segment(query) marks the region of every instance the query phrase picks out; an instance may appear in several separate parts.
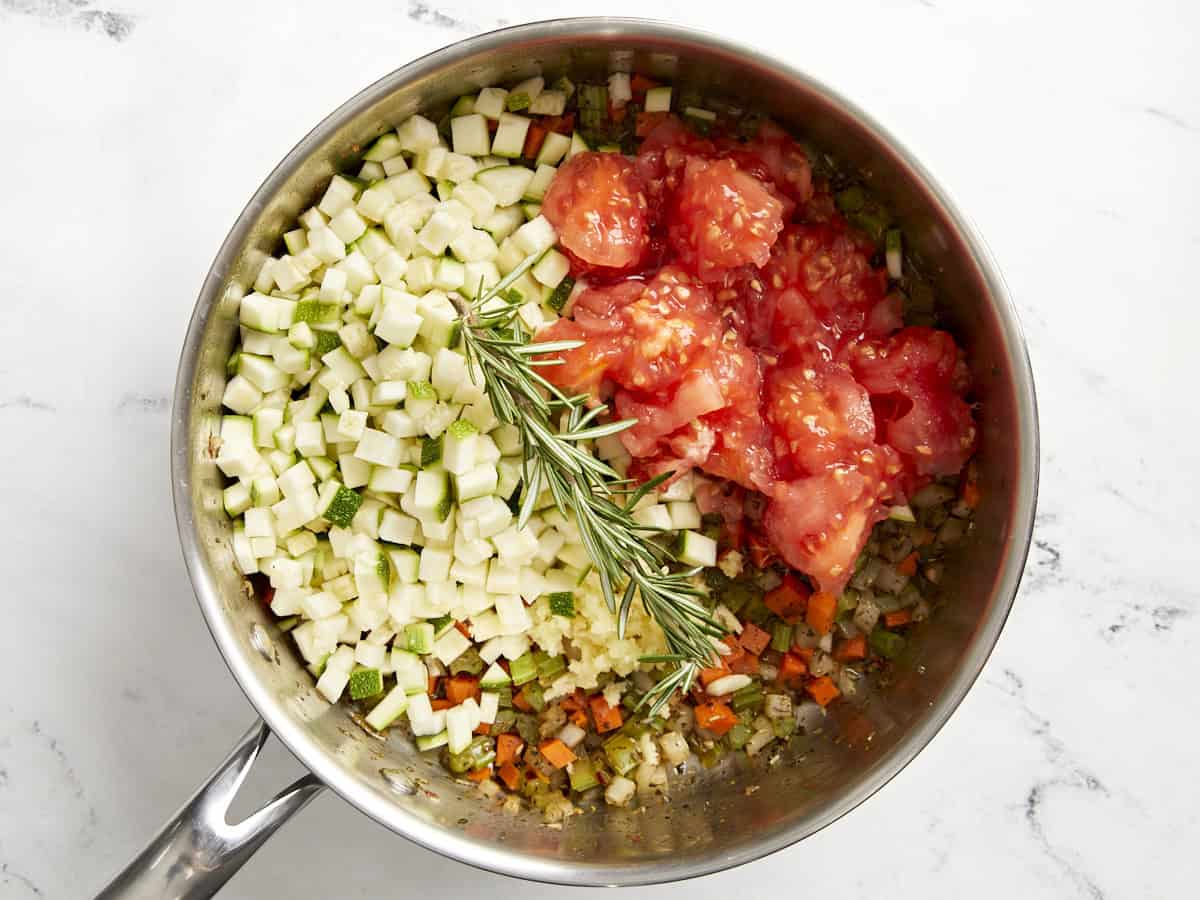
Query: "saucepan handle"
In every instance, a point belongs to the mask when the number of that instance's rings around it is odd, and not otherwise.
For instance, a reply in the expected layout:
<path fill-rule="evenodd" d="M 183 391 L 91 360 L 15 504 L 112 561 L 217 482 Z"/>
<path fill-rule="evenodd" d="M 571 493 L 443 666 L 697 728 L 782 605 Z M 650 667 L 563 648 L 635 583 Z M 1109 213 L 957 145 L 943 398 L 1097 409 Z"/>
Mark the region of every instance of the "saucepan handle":
<path fill-rule="evenodd" d="M 234 825 L 225 820 L 230 806 L 271 732 L 261 719 L 247 731 L 228 756 L 137 857 L 97 895 L 97 900 L 197 900 L 213 896 L 279 827 L 315 797 L 324 786 L 311 772 L 281 791 L 268 804 Z"/>

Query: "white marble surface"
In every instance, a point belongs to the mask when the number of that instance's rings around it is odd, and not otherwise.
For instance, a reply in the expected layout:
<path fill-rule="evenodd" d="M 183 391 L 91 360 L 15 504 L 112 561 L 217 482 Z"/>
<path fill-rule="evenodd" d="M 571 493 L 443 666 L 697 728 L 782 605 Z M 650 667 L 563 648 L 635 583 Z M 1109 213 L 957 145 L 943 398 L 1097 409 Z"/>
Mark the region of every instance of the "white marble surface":
<path fill-rule="evenodd" d="M 984 675 L 950 724 L 912 766 L 862 808 L 802 845 L 735 872 L 626 894 L 662 898 L 759 897 L 793 886 L 822 897 L 1194 897 L 1200 836 L 1195 759 L 1200 594 L 1192 572 L 1200 545 L 1193 344 L 1200 322 L 1194 263 L 1200 242 L 1200 80 L 1198 7 L 1166 2 L 1125 5 L 931 0 L 793 4 L 785 22 L 709 1 L 611 2 L 606 12 L 645 13 L 717 30 L 799 64 L 861 102 L 910 144 L 943 179 L 988 236 L 1018 300 L 1033 353 L 1043 414 L 1044 470 L 1036 548 L 1014 614 Z M 273 164 L 325 113 L 364 85 L 416 55 L 496 24 L 601 9 L 570 0 L 363 0 L 341 3 L 115 0 L 0 0 L 0 456 L 0 553 L 7 577 L 0 635 L 0 897 L 86 897 L 132 854 L 248 725 L 253 713 L 226 673 L 194 604 L 177 548 L 168 488 L 168 403 L 180 340 L 204 271 L 236 213 Z M 584 896 L 580 890 L 518 885 L 440 858 L 395 837 L 327 795 L 279 834 L 227 887 L 225 898 L 410 895 L 436 898 Z M 263 793 L 298 771 L 277 747 L 256 782 Z"/>

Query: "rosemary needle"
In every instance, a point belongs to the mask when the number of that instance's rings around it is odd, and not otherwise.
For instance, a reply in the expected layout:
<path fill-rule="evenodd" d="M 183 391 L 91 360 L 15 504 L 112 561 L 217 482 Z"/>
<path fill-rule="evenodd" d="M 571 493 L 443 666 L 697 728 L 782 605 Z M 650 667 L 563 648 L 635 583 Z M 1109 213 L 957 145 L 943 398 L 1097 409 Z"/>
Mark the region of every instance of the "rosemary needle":
<path fill-rule="evenodd" d="M 658 530 L 636 524 L 631 512 L 639 500 L 669 477 L 669 472 L 635 488 L 609 465 L 591 454 L 583 442 L 615 434 L 633 425 L 636 420 L 598 422 L 609 408 L 602 404 L 589 407 L 589 395 L 568 396 L 539 373 L 538 369 L 563 362 L 547 355 L 576 349 L 584 343 L 572 340 L 532 343 L 516 313 L 524 298 L 510 288 L 542 256 L 541 252 L 528 257 L 494 286 L 485 290 L 481 284 L 475 300 L 458 308 L 463 320 L 463 341 L 472 376 L 480 374 L 498 420 L 518 428 L 523 446 L 523 491 L 517 525 L 524 528 L 541 493 L 548 491 L 559 510 L 575 518 L 582 542 L 595 566 L 608 607 L 617 617 L 618 635 L 623 637 L 633 603 L 638 600 L 662 629 L 669 653 L 641 659 L 645 663 L 672 667 L 641 700 L 651 716 L 660 713 L 676 691 L 688 691 L 701 668 L 712 664 L 715 641 L 726 634 L 702 603 L 702 592 L 692 582 L 699 569 L 672 570 L 673 557 L 667 549 L 647 538 Z M 556 413 L 563 419 L 559 428 L 551 423 Z"/>

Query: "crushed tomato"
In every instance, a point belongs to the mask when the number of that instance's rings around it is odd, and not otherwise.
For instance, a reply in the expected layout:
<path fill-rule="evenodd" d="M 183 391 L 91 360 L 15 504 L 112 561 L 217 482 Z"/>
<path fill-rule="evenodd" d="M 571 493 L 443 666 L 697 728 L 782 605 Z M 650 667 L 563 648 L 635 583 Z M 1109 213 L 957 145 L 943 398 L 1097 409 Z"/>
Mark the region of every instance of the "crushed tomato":
<path fill-rule="evenodd" d="M 840 593 L 873 526 L 927 479 L 959 471 L 973 453 L 977 438 L 962 353 L 948 332 L 904 325 L 899 295 L 891 294 L 873 242 L 848 224 L 832 203 L 828 186 L 814 178 L 807 154 L 786 131 L 767 121 L 749 141 L 698 135 L 672 114 L 655 114 L 638 120 L 639 150 L 633 159 L 612 153 L 579 153 L 560 168 L 542 211 L 557 229 L 580 285 L 570 314 L 539 333 L 538 340 L 581 339 L 584 346 L 562 354 L 563 364 L 542 370 L 560 387 L 606 399 L 619 417 L 638 421 L 620 436 L 641 476 L 695 468 L 725 481 L 700 492 L 703 511 L 721 513 L 728 529 L 757 557 L 779 556 L 825 592 Z M 754 522 L 744 522 L 742 508 L 756 493 L 764 498 Z"/>

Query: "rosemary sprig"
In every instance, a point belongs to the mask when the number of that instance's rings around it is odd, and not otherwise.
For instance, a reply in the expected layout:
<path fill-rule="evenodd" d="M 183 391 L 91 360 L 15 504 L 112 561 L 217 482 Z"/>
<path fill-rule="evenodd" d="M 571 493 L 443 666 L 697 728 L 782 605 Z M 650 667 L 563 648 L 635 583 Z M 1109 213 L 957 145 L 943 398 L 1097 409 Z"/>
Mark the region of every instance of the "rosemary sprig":
<path fill-rule="evenodd" d="M 640 701 L 655 716 L 677 691 L 688 691 L 701 668 L 711 664 L 714 654 L 713 641 L 726 633 L 701 603 L 702 592 L 691 583 L 699 569 L 671 570 L 672 553 L 650 538 L 660 530 L 638 525 L 630 515 L 638 500 L 668 477 L 668 473 L 634 488 L 605 462 L 592 455 L 582 443 L 629 428 L 636 419 L 599 423 L 609 408 L 602 404 L 588 407 L 589 395 L 567 396 L 538 372 L 539 368 L 563 363 L 561 359 L 544 356 L 581 347 L 582 341 L 531 342 L 516 314 L 523 298 L 510 292 L 511 285 L 535 264 L 542 254 L 533 254 L 488 291 L 481 286 L 473 303 L 461 305 L 464 345 L 471 372 L 480 374 L 498 420 L 518 428 L 523 446 L 523 492 L 517 525 L 525 527 L 541 494 L 547 490 L 561 512 L 574 515 L 582 542 L 596 567 L 607 604 L 617 618 L 618 635 L 623 637 L 634 601 L 640 599 L 646 611 L 662 628 L 669 652 L 641 661 L 674 666 Z M 561 418 L 560 428 L 551 423 L 556 414 Z"/>

